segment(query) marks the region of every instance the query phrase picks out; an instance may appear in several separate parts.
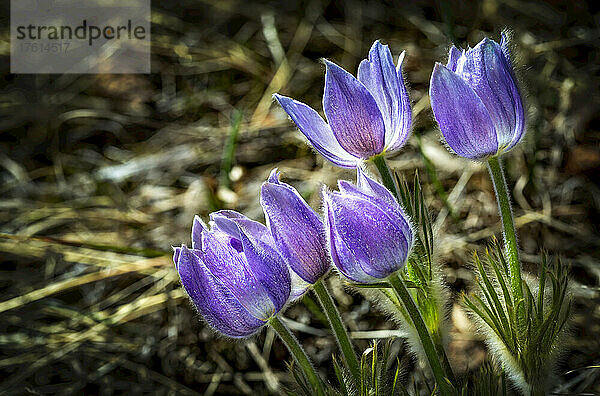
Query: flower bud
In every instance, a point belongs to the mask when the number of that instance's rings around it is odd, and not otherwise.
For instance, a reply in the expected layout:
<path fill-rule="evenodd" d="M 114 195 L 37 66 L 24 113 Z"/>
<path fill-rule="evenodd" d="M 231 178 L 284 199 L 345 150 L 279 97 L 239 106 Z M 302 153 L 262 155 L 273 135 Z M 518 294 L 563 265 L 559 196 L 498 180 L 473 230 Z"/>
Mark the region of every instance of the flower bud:
<path fill-rule="evenodd" d="M 315 283 L 329 271 L 330 265 L 322 220 L 293 187 L 279 180 L 277 169 L 273 169 L 267 182 L 263 183 L 261 190 L 261 203 L 264 211 L 267 226 L 280 253 L 287 262 L 293 272 L 303 280 L 306 286 Z"/>
<path fill-rule="evenodd" d="M 331 256 L 334 264 L 343 275 L 358 283 L 374 283 L 379 282 L 404 267 L 414 242 L 414 233 L 408 218 L 389 190 L 366 175 L 358 169 L 358 187 L 346 181 L 339 181 L 339 192 L 330 192 L 324 191 L 325 225 Z"/>

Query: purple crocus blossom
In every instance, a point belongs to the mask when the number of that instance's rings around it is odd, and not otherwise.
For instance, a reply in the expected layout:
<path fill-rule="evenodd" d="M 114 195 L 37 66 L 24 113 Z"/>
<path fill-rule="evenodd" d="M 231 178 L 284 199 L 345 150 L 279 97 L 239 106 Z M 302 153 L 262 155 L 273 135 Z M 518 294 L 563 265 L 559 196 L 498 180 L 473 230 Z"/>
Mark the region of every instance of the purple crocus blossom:
<path fill-rule="evenodd" d="M 323 222 L 313 210 L 293 187 L 280 181 L 278 172 L 275 168 L 271 173 L 268 180 L 261 187 L 261 202 L 265 215 L 267 226 L 273 237 L 276 246 L 292 270 L 304 282 L 293 282 L 293 298 L 304 292 L 308 286 L 315 283 L 330 270 L 330 261 L 328 257 L 326 240 L 323 230 Z"/>
<path fill-rule="evenodd" d="M 381 153 L 396 151 L 404 145 L 409 136 L 412 119 L 411 106 L 401 70 L 405 52 L 400 55 L 397 67 L 394 66 L 392 56 L 388 46 L 376 41 L 370 49 L 369 58 L 362 61 L 359 66 L 357 78 L 332 62 L 325 60 L 326 70 L 323 107 L 327 122 L 314 110 L 305 104 L 290 98 L 276 94 L 275 98 L 316 150 L 335 165 L 346 168 L 356 168 L 359 163 Z"/>
<path fill-rule="evenodd" d="M 446 66 L 437 63 L 432 74 L 430 86 L 430 95 L 433 112 L 448 146 L 459 156 L 474 159 L 479 159 L 504 153 L 514 147 L 522 138 L 525 128 L 525 114 L 522 100 L 509 56 L 506 37 L 502 35 L 501 44 L 487 38 L 478 43 L 474 48 L 462 51 L 453 46 Z"/>
<path fill-rule="evenodd" d="M 174 249 L 174 260 L 183 286 L 198 310 L 211 327 L 225 335 L 235 338 L 245 337 L 254 333 L 285 305 L 290 295 L 290 276 L 288 266 L 275 248 L 270 234 L 265 226 L 233 211 L 220 211 L 210 214 L 210 229 L 196 215 L 192 229 L 192 247 L 181 246 Z"/>
<path fill-rule="evenodd" d="M 358 167 L 358 181 L 356 186 L 346 181 L 338 181 L 339 192 L 324 192 L 325 227 L 331 255 L 334 264 L 343 275 L 357 283 L 374 283 L 379 282 L 402 268 L 406 262 L 414 242 L 414 233 L 408 218 L 389 190 L 366 175 Z"/>

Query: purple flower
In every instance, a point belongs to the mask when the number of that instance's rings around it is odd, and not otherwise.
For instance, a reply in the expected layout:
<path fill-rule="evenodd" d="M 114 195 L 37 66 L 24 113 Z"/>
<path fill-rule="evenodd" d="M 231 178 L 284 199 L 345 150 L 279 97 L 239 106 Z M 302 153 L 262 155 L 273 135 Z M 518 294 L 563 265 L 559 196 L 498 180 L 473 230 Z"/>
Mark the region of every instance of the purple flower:
<path fill-rule="evenodd" d="M 183 246 L 174 249 L 174 260 L 183 286 L 198 310 L 211 327 L 230 337 L 239 338 L 249 336 L 263 326 L 267 320 L 281 310 L 288 300 L 290 293 L 290 276 L 288 267 L 273 245 L 273 241 L 266 227 L 234 211 L 221 211 L 210 214 L 210 229 L 196 215 L 192 229 L 192 249 Z"/>
<path fill-rule="evenodd" d="M 511 149 L 521 140 L 525 129 L 525 117 L 524 108 L 508 52 L 506 36 L 502 35 L 501 43 L 485 38 L 473 48 L 466 51 L 452 47 L 447 65 L 436 64 L 431 78 L 430 89 L 431 104 L 435 118 L 448 145 L 456 154 L 466 158 L 477 159 L 498 155 Z"/>
<path fill-rule="evenodd" d="M 409 135 L 412 118 L 410 102 L 401 71 L 404 52 L 400 55 L 396 69 L 389 48 L 377 41 L 371 47 L 368 59 L 362 61 L 358 70 L 358 79 L 334 63 L 325 60 L 326 70 L 323 106 L 328 123 L 314 110 L 305 104 L 277 94 L 273 95 L 316 150 L 335 165 L 346 168 L 355 168 L 359 162 L 385 152 L 392 152 L 402 148 Z"/>
<path fill-rule="evenodd" d="M 361 283 L 372 283 L 379 282 L 402 268 L 406 262 L 414 242 L 414 234 L 409 220 L 389 190 L 364 174 L 359 167 L 357 186 L 345 181 L 339 181 L 339 192 L 330 192 L 324 191 L 325 225 L 331 255 L 334 264 L 341 273 L 353 281 Z"/>
<path fill-rule="evenodd" d="M 301 278 L 299 290 L 294 291 L 293 294 L 301 294 L 310 284 L 314 284 L 330 270 L 330 263 L 327 252 L 327 246 L 321 219 L 292 186 L 279 181 L 277 169 L 273 169 L 267 182 L 263 183 L 261 190 L 261 202 L 265 215 L 267 226 L 273 237 L 277 248 L 295 274 Z"/>

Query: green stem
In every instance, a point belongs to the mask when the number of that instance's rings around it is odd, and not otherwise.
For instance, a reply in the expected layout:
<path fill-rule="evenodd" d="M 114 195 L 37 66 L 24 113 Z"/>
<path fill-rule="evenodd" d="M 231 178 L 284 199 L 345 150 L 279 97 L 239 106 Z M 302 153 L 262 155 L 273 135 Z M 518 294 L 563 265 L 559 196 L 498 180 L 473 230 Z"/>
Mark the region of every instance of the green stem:
<path fill-rule="evenodd" d="M 318 280 L 314 285 L 314 290 L 328 319 L 332 330 L 335 336 L 347 366 L 348 367 L 356 385 L 360 384 L 361 375 L 359 362 L 339 312 L 330 294 L 322 280 Z"/>
<path fill-rule="evenodd" d="M 509 195 L 503 170 L 498 155 L 488 159 L 488 168 L 495 190 L 500 214 L 503 226 L 503 231 L 505 246 L 507 252 L 510 270 L 511 280 L 511 285 L 516 298 L 516 304 L 523 299 L 523 294 L 521 272 L 519 257 L 518 253 L 517 236 L 514 224 Z"/>
<path fill-rule="evenodd" d="M 453 395 L 452 386 L 448 383 L 447 378 L 454 383 L 454 377 L 452 372 L 445 373 L 439 358 L 438 352 L 433 341 L 430 333 L 413 299 L 401 278 L 396 273 L 387 278 L 388 281 L 395 291 L 398 297 L 402 302 L 412 321 L 419 336 L 424 351 L 436 381 L 439 390 L 442 395 Z"/>
<path fill-rule="evenodd" d="M 374 163 L 378 170 L 380 174 L 382 179 L 383 185 L 391 191 L 397 200 L 399 200 L 399 196 L 395 181 L 387 164 L 385 160 L 383 155 L 378 155 L 371 158 L 372 162 Z"/>
<path fill-rule="evenodd" d="M 306 353 L 296 338 L 282 321 L 276 316 L 276 315 L 269 319 L 269 324 L 277 333 L 295 359 L 302 369 L 313 389 L 318 396 L 324 396 L 324 391 L 322 387 L 322 383 L 315 370 Z"/>

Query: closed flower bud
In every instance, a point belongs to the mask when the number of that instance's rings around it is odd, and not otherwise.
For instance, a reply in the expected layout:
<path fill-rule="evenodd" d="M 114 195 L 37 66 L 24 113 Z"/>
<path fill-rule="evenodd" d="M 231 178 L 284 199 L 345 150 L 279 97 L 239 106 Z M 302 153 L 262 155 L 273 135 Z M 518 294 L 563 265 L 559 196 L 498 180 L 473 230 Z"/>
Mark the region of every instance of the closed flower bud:
<path fill-rule="evenodd" d="M 294 290 L 292 294 L 301 294 L 310 284 L 314 284 L 330 270 L 330 264 L 322 221 L 318 216 L 293 187 L 279 180 L 277 169 L 273 169 L 267 182 L 263 183 L 261 190 L 261 203 L 265 214 L 266 224 L 280 253 L 287 262 L 291 269 L 301 280 L 299 290 Z"/>
<path fill-rule="evenodd" d="M 487 37 L 471 49 L 459 51 L 454 45 L 450 51 L 449 59 L 446 66 L 437 63 L 432 74 L 430 86 L 430 95 L 433 112 L 448 146 L 459 156 L 474 159 L 479 159 L 501 154 L 513 148 L 522 138 L 525 128 L 525 116 L 523 104 L 508 52 L 506 38 L 503 34 L 500 45 Z"/>
<path fill-rule="evenodd" d="M 233 211 L 221 211 L 210 214 L 210 229 L 196 216 L 192 230 L 192 248 L 188 248 L 184 245 L 174 249 L 174 259 L 182 284 L 190 298 L 204 319 L 217 331 L 227 336 L 237 338 L 249 336 L 259 329 L 287 303 L 290 293 L 290 274 L 286 263 L 276 250 L 269 232 L 265 226 Z"/>
<path fill-rule="evenodd" d="M 367 176 L 359 168 L 357 186 L 345 181 L 339 181 L 339 192 L 324 192 L 325 225 L 331 256 L 334 264 L 343 275 L 357 283 L 375 283 L 381 281 L 404 267 L 414 242 L 414 233 L 408 218 L 389 190 Z"/>
<path fill-rule="evenodd" d="M 323 106 L 328 123 L 314 110 L 305 104 L 284 96 L 276 94 L 275 98 L 318 152 L 337 166 L 354 169 L 361 161 L 386 152 L 392 152 L 401 148 L 409 136 L 412 118 L 410 101 L 403 79 L 401 67 L 404 56 L 403 51 L 395 68 L 389 48 L 376 41 L 371 48 L 368 59 L 363 60 L 360 65 L 357 78 L 340 67 L 326 60 L 326 70 Z"/>

